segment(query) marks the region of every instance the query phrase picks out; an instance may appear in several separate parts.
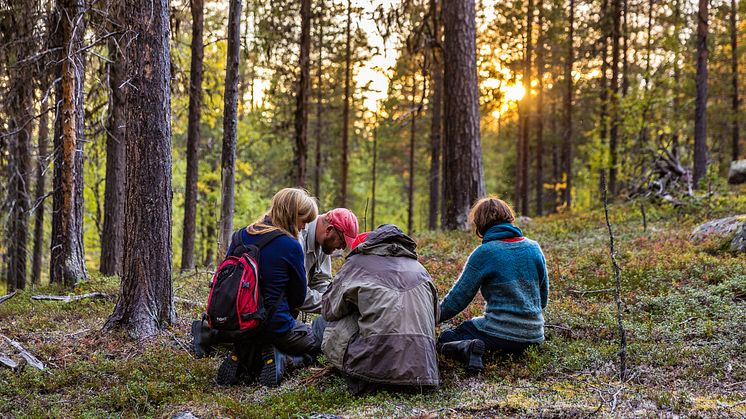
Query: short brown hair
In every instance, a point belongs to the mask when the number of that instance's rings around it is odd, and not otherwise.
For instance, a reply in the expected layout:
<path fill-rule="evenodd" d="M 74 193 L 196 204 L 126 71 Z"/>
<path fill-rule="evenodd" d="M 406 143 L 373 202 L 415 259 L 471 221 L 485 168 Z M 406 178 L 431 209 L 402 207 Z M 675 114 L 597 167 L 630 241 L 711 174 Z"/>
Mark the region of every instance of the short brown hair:
<path fill-rule="evenodd" d="M 479 237 L 483 237 L 486 232 L 491 226 L 502 223 L 512 223 L 515 219 L 515 215 L 513 209 L 505 202 L 495 196 L 489 196 L 479 199 L 472 207 L 469 214 L 469 220 L 473 225 L 476 233 Z"/>

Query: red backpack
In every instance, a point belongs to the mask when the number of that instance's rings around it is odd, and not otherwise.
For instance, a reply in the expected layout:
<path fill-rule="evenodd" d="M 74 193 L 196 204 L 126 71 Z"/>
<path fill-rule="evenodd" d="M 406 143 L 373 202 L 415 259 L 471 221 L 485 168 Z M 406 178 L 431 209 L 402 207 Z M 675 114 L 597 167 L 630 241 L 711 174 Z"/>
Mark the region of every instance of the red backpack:
<path fill-rule="evenodd" d="M 282 236 L 283 232 L 276 230 L 263 234 L 256 245 L 244 245 L 240 230 L 233 233 L 232 240 L 234 247 L 232 254 L 227 256 L 215 273 L 211 285 L 206 308 L 206 317 L 211 328 L 216 330 L 223 331 L 222 335 L 226 338 L 236 337 L 257 331 L 265 320 L 270 319 L 282 298 L 282 295 L 269 311 L 265 310 L 264 301 L 261 290 L 259 270 L 261 249 L 277 237 Z"/>

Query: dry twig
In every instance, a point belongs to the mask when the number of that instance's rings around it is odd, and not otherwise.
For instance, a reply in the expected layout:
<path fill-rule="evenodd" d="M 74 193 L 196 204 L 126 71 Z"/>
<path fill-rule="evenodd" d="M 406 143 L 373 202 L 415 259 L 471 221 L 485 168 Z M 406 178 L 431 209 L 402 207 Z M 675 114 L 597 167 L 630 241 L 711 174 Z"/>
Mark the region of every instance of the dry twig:
<path fill-rule="evenodd" d="M 90 293 L 81 295 L 58 296 L 54 295 L 35 295 L 31 297 L 34 300 L 44 300 L 61 301 L 65 303 L 69 303 L 73 301 L 78 301 L 87 298 L 109 298 L 110 295 L 103 293 L 99 292 Z"/>
<path fill-rule="evenodd" d="M 2 297 L 0 297 L 0 303 L 2 303 L 12 298 L 16 295 L 16 291 L 13 292 Z"/>

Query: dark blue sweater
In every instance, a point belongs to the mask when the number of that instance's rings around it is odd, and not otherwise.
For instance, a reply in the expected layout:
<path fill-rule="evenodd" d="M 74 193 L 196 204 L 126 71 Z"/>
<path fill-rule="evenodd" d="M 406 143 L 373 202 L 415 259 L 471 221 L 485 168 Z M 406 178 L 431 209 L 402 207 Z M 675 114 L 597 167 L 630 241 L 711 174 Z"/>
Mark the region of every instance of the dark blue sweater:
<path fill-rule="evenodd" d="M 277 334 L 285 333 L 291 330 L 296 322 L 291 312 L 301 306 L 304 302 L 307 286 L 304 264 L 304 257 L 300 243 L 288 235 L 283 235 L 274 239 L 262 249 L 259 264 L 260 284 L 264 299 L 265 310 L 270 310 L 281 296 L 284 291 L 282 298 L 267 326 L 266 332 Z M 256 244 L 262 236 L 251 234 L 244 228 L 241 233 L 244 245 Z M 234 246 L 232 242 L 228 250 L 228 255 L 232 254 Z"/>

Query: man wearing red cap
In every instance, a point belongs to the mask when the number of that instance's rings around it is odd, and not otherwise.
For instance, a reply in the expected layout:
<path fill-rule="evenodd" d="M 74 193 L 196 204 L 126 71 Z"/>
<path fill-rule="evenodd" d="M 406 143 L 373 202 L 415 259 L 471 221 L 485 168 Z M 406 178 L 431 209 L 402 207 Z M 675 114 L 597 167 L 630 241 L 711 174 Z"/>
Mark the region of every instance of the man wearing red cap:
<path fill-rule="evenodd" d="M 344 208 L 336 208 L 318 217 L 307 225 L 300 235 L 300 242 L 304 253 L 308 287 L 304 304 L 299 309 L 304 312 L 315 313 L 320 313 L 322 296 L 332 282 L 331 261 L 331 254 L 336 250 L 341 250 L 350 247 L 358 235 L 358 220 L 351 210 Z"/>

